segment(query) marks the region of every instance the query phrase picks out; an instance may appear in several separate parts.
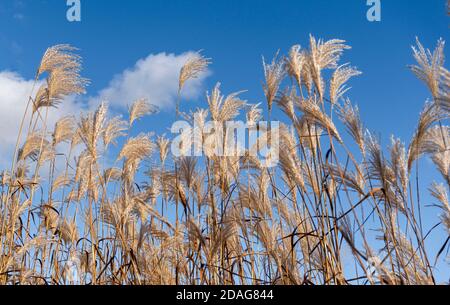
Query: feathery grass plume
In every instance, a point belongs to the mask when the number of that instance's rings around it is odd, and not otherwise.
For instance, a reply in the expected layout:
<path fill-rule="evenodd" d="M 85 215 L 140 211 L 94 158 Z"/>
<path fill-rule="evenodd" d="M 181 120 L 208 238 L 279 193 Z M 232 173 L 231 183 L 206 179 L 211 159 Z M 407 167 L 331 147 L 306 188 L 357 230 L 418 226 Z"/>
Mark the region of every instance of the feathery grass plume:
<path fill-rule="evenodd" d="M 148 134 L 141 134 L 134 138 L 129 139 L 120 152 L 119 157 L 118 155 L 118 160 L 125 159 L 132 162 L 136 160 L 142 160 L 145 158 L 150 156 L 154 149 L 154 144 L 151 140 Z"/>
<path fill-rule="evenodd" d="M 43 221 L 42 225 L 45 229 L 49 231 L 53 234 L 55 233 L 58 226 L 59 216 L 59 211 L 55 209 L 52 205 L 47 203 L 41 206 L 39 214 Z"/>
<path fill-rule="evenodd" d="M 383 155 L 381 147 L 378 140 L 374 136 L 369 133 L 366 139 L 366 146 L 369 154 L 368 159 L 369 170 L 370 178 L 380 181 L 383 185 L 387 181 L 389 181 L 389 168 Z"/>
<path fill-rule="evenodd" d="M 258 122 L 262 119 L 262 109 L 259 108 L 260 104 L 257 104 L 253 105 L 249 105 L 248 104 L 249 108 L 246 114 L 247 123 L 250 128 L 251 128 L 255 127 Z"/>
<path fill-rule="evenodd" d="M 412 47 L 415 60 L 416 60 L 418 65 L 414 65 L 410 66 L 410 68 L 416 76 L 426 84 L 431 92 L 434 99 L 438 98 L 439 94 L 439 89 L 441 74 L 441 68 L 444 63 L 444 49 L 445 43 L 442 39 L 438 40 L 437 46 L 433 52 L 423 47 L 418 38 L 416 38 L 416 47 Z"/>
<path fill-rule="evenodd" d="M 186 187 L 190 189 L 193 184 L 194 180 L 197 175 L 196 168 L 197 163 L 197 159 L 192 157 L 183 157 L 178 161 L 179 165 L 179 171 L 180 181 L 184 182 L 186 186 Z"/>
<path fill-rule="evenodd" d="M 78 50 L 68 45 L 58 45 L 48 49 L 44 55 L 37 73 L 37 77 L 41 76 L 45 71 L 49 74 L 45 84 L 40 87 L 33 102 L 33 113 L 37 111 L 42 107 L 56 107 L 67 95 L 77 95 L 85 93 L 85 87 L 89 84 L 88 80 L 80 76 L 81 64 L 81 58 L 72 52 Z"/>
<path fill-rule="evenodd" d="M 81 57 L 73 52 L 79 50 L 67 44 L 59 44 L 61 45 L 56 45 L 47 49 L 41 61 L 37 74 L 39 76 L 45 72 L 51 72 L 57 68 L 61 68 L 67 70 L 79 71 L 81 67 Z"/>
<path fill-rule="evenodd" d="M 85 116 L 82 116 L 79 125 L 79 131 L 77 134 L 95 159 L 97 155 L 97 149 L 98 141 L 104 131 L 104 125 L 106 121 L 106 117 L 108 109 L 107 103 L 102 102 L 96 111 Z"/>
<path fill-rule="evenodd" d="M 302 85 L 302 79 L 303 71 L 307 61 L 307 53 L 301 49 L 301 45 L 295 45 L 291 47 L 288 55 L 285 59 L 285 66 L 287 73 L 291 78 L 295 79 L 300 89 Z"/>
<path fill-rule="evenodd" d="M 105 170 L 103 176 L 104 176 L 104 180 L 108 182 L 111 181 L 119 181 L 121 178 L 122 174 L 122 170 L 118 168 L 114 167 L 113 167 Z"/>
<path fill-rule="evenodd" d="M 246 105 L 246 102 L 238 98 L 238 95 L 242 93 L 242 91 L 233 93 L 225 97 L 220 90 L 220 83 L 217 83 L 213 90 L 212 90 L 211 94 L 207 93 L 207 100 L 212 119 L 217 122 L 224 122 L 229 121 L 233 119 L 238 115 L 240 110 Z"/>
<path fill-rule="evenodd" d="M 447 189 L 443 184 L 439 184 L 435 182 L 434 181 L 429 189 L 429 190 L 432 196 L 438 200 L 440 204 L 440 208 L 442 209 L 441 219 L 444 226 L 449 234 L 450 234 L 450 206 L 449 202 Z"/>
<path fill-rule="evenodd" d="M 450 72 L 446 69 L 442 67 L 441 70 L 441 79 L 439 96 L 437 98 L 437 102 L 440 108 L 444 111 L 445 111 L 447 117 L 449 117 L 450 115 Z"/>
<path fill-rule="evenodd" d="M 188 80 L 195 79 L 199 78 L 201 75 L 207 71 L 208 67 L 211 63 L 211 58 L 206 58 L 202 55 L 200 51 L 196 53 L 195 52 L 194 56 L 190 57 L 180 70 L 178 92 L 178 97 L 176 107 L 176 112 L 178 116 L 180 113 L 180 104 L 181 92 L 185 84 Z"/>
<path fill-rule="evenodd" d="M 398 184 L 400 190 L 405 199 L 407 198 L 407 194 L 409 179 L 409 174 L 408 169 L 406 149 L 404 144 L 398 139 L 393 138 L 392 136 L 391 141 L 391 167 L 396 177 L 395 183 Z"/>
<path fill-rule="evenodd" d="M 281 83 L 285 75 L 285 70 L 284 66 L 285 64 L 284 60 L 278 60 L 278 51 L 272 60 L 271 64 L 266 64 L 264 57 L 263 58 L 263 67 L 264 71 L 265 83 L 263 87 L 267 102 L 268 106 L 269 114 L 272 109 L 272 105 L 275 99 L 279 89 Z"/>
<path fill-rule="evenodd" d="M 270 208 L 267 204 L 267 201 L 261 200 L 262 199 L 259 193 L 257 188 L 253 185 L 247 186 L 242 185 L 239 190 L 239 203 L 243 208 L 247 208 L 250 212 L 255 214 L 263 218 L 270 214 Z"/>
<path fill-rule="evenodd" d="M 103 133 L 102 134 L 103 138 L 103 142 L 106 150 L 110 144 L 114 145 L 114 146 L 118 145 L 116 139 L 126 135 L 126 130 L 128 129 L 128 125 L 126 121 L 122 120 L 121 116 L 117 116 L 113 118 L 106 122 Z"/>
<path fill-rule="evenodd" d="M 423 153 L 422 148 L 427 135 L 427 131 L 431 128 L 433 124 L 440 120 L 442 117 L 442 111 L 433 103 L 427 102 L 425 105 L 424 110 L 421 112 L 417 128 L 411 140 L 408 150 L 408 171 L 410 172 L 413 164 L 416 160 L 420 158 Z"/>
<path fill-rule="evenodd" d="M 69 177 L 68 177 L 66 173 L 64 173 L 60 175 L 53 181 L 52 187 L 52 191 L 54 192 L 63 187 L 69 186 L 72 184 L 73 180 Z"/>
<path fill-rule="evenodd" d="M 57 231 L 61 237 L 62 240 L 68 245 L 75 245 L 79 238 L 78 231 L 77 223 L 73 220 L 71 221 L 66 220 L 62 220 L 58 225 Z"/>
<path fill-rule="evenodd" d="M 320 139 L 324 133 L 322 128 L 317 125 L 313 122 L 310 122 L 306 116 L 302 116 L 300 119 L 295 121 L 294 124 L 299 140 L 299 141 L 303 146 L 311 151 L 315 151 L 320 145 Z"/>
<path fill-rule="evenodd" d="M 51 145 L 47 138 L 43 136 L 41 132 L 37 132 L 29 135 L 27 139 L 22 147 L 19 151 L 18 160 L 24 160 L 30 157 L 34 161 L 36 161 L 39 155 L 43 153 L 45 149 Z"/>
<path fill-rule="evenodd" d="M 74 132 L 70 142 L 70 146 L 71 150 L 72 150 L 83 142 L 83 141 L 81 137 L 81 132 L 82 132 L 80 127 L 78 126 L 81 124 L 77 123 L 77 127 Z"/>
<path fill-rule="evenodd" d="M 280 166 L 284 173 L 287 178 L 296 183 L 296 185 L 300 187 L 301 190 L 305 191 L 305 184 L 302 169 L 302 167 L 297 166 L 301 163 L 297 153 L 297 143 L 294 137 L 290 131 L 284 126 L 280 129 L 280 148 L 283 153 L 280 154 Z"/>
<path fill-rule="evenodd" d="M 180 92 L 188 80 L 199 78 L 202 73 L 206 72 L 208 67 L 211 63 L 211 58 L 205 58 L 200 51 L 191 56 L 183 66 L 180 71 L 179 82 L 179 90 Z"/>
<path fill-rule="evenodd" d="M 330 101 L 334 106 L 344 94 L 350 89 L 345 86 L 345 83 L 349 81 L 350 78 L 357 76 L 361 74 L 361 72 L 356 70 L 356 69 L 345 64 L 346 65 L 339 66 L 334 72 L 330 82 Z"/>
<path fill-rule="evenodd" d="M 84 150 L 78 157 L 76 162 L 77 162 L 75 171 L 74 182 L 78 184 L 77 197 L 77 201 L 81 201 L 80 200 L 88 190 L 89 180 L 92 175 L 89 174 L 92 168 L 94 160 L 92 155 L 89 150 Z"/>
<path fill-rule="evenodd" d="M 310 43 L 309 58 L 308 65 L 312 80 L 321 99 L 323 98 L 325 90 L 325 85 L 322 76 L 322 70 L 327 69 L 332 69 L 336 68 L 342 54 L 345 49 L 350 49 L 350 47 L 344 44 L 346 42 L 343 40 L 335 39 L 324 42 L 321 39 L 317 40 L 310 34 Z"/>
<path fill-rule="evenodd" d="M 89 82 L 85 79 L 80 77 L 78 73 L 73 71 L 62 69 L 56 69 L 51 72 L 47 81 L 47 99 L 48 104 L 43 106 L 54 106 L 60 102 L 63 98 L 69 95 L 75 94 L 77 95 L 85 93 L 85 87 Z"/>
<path fill-rule="evenodd" d="M 121 197 L 111 204 L 104 207 L 101 210 L 102 215 L 101 216 L 102 222 L 108 225 L 118 233 L 116 236 L 120 234 L 124 234 L 123 230 L 132 225 L 134 220 L 133 210 L 135 207 L 135 205 L 129 202 L 127 202 Z"/>
<path fill-rule="evenodd" d="M 160 161 L 163 165 L 164 164 L 166 160 L 168 155 L 169 149 L 170 140 L 166 138 L 163 136 L 158 136 L 156 142 L 157 148 L 158 146 Z"/>
<path fill-rule="evenodd" d="M 314 99 L 308 99 L 310 100 L 297 103 L 298 108 L 304 113 L 305 118 L 309 123 L 313 123 L 317 125 L 326 130 L 341 143 L 343 143 L 338 131 L 331 119 L 321 110 L 319 106 Z"/>
<path fill-rule="evenodd" d="M 361 174 L 361 169 L 358 167 L 356 171 L 354 172 L 342 166 L 333 164 L 329 164 L 327 168 L 330 175 L 337 183 L 342 184 L 358 192 L 362 196 L 366 195 L 365 190 L 364 179 Z"/>
<path fill-rule="evenodd" d="M 360 118 L 358 106 L 353 106 L 350 100 L 346 99 L 342 107 L 340 105 L 338 113 L 339 117 L 346 127 L 348 131 L 358 145 L 364 156 L 365 153 L 364 136 L 363 125 Z"/>
<path fill-rule="evenodd" d="M 139 99 L 130 107 L 129 112 L 129 126 L 132 126 L 135 121 L 146 115 L 153 114 L 157 112 L 158 111 L 157 107 L 151 104 L 145 99 Z"/>
<path fill-rule="evenodd" d="M 438 170 L 450 186 L 450 127 L 446 126 L 438 125 L 430 128 L 426 133 L 425 138 L 420 148 L 420 153 L 425 153 L 430 155 L 433 162 L 436 166 Z"/>
<path fill-rule="evenodd" d="M 56 122 L 53 134 L 53 145 L 56 146 L 57 144 L 71 140 L 74 134 L 75 130 L 75 120 L 73 116 L 66 116 Z"/>
<path fill-rule="evenodd" d="M 290 88 L 292 89 L 290 91 L 288 88 L 279 96 L 281 97 L 276 100 L 277 104 L 281 109 L 289 118 L 291 120 L 295 122 L 297 119 L 295 112 L 295 104 L 299 99 L 294 88 Z"/>

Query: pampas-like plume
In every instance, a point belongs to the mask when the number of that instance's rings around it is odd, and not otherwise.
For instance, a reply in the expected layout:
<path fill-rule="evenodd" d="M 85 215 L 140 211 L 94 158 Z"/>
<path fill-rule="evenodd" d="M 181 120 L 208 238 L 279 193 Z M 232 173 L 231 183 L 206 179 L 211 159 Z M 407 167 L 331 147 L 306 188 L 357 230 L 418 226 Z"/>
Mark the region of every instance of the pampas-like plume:
<path fill-rule="evenodd" d="M 351 67 L 347 64 L 341 66 L 337 68 L 333 74 L 332 78 L 330 82 L 330 100 L 332 105 L 336 104 L 341 97 L 350 89 L 345 86 L 345 83 L 352 77 L 360 75 L 362 73 Z"/>
<path fill-rule="evenodd" d="M 75 121 L 74 117 L 70 116 L 66 116 L 59 120 L 55 125 L 55 127 L 53 135 L 53 145 L 57 145 L 57 144 L 71 140 L 74 134 L 75 130 Z"/>
<path fill-rule="evenodd" d="M 404 144 L 398 139 L 393 138 L 392 136 L 391 141 L 391 165 L 392 169 L 395 174 L 396 178 L 396 182 L 399 181 L 399 185 L 403 195 L 405 199 L 407 195 L 406 192 L 408 188 L 409 179 L 408 170 L 407 158 L 406 151 Z"/>
<path fill-rule="evenodd" d="M 350 188 L 356 191 L 361 195 L 365 195 L 364 188 L 365 188 L 364 183 L 363 177 L 357 173 L 362 171 L 358 168 L 355 173 L 347 169 L 346 170 L 341 166 L 330 164 L 328 168 L 330 174 L 336 182 L 341 183 Z"/>
<path fill-rule="evenodd" d="M 127 130 L 127 122 L 121 119 L 121 117 L 115 117 L 113 118 L 107 122 L 103 132 L 103 142 L 105 146 L 106 149 L 110 144 L 117 145 L 117 143 L 116 139 L 125 135 L 126 135 L 125 131 Z"/>
<path fill-rule="evenodd" d="M 277 104 L 286 115 L 294 122 L 298 119 L 297 118 L 295 112 L 295 104 L 300 98 L 297 96 L 296 91 L 294 88 L 289 89 L 286 89 L 281 95 L 279 99 L 277 99 Z"/>
<path fill-rule="evenodd" d="M 25 143 L 19 151 L 18 160 L 24 160 L 30 158 L 33 160 L 37 160 L 37 157 L 42 154 L 49 149 L 50 143 L 46 138 L 42 136 L 42 133 L 38 132 L 29 135 Z"/>
<path fill-rule="evenodd" d="M 368 150 L 369 158 L 369 168 L 370 178 L 378 180 L 384 184 L 386 180 L 390 180 L 388 170 L 389 172 L 389 168 L 387 165 L 382 153 L 381 147 L 378 141 L 375 137 L 370 134 L 366 138 L 366 145 Z"/>
<path fill-rule="evenodd" d="M 312 99 L 310 100 L 298 103 L 297 105 L 300 110 L 304 113 L 306 120 L 310 123 L 316 124 L 325 130 L 326 130 L 333 136 L 342 144 L 342 140 L 337 129 L 331 119 L 322 111 L 317 103 Z"/>
<path fill-rule="evenodd" d="M 74 245 L 78 240 L 78 226 L 76 222 L 72 220 L 73 221 L 62 220 L 59 224 L 57 229 L 59 234 L 60 234 L 61 238 L 66 244 L 70 244 Z"/>
<path fill-rule="evenodd" d="M 239 99 L 238 95 L 243 92 L 239 92 L 233 93 L 225 97 L 220 90 L 220 83 L 217 83 L 213 90 L 211 94 L 207 94 L 207 100 L 212 119 L 217 122 L 225 122 L 233 119 L 239 114 L 239 110 L 246 104 L 243 100 Z"/>
<path fill-rule="evenodd" d="M 262 109 L 259 108 L 260 104 L 257 104 L 253 105 L 249 105 L 250 107 L 246 114 L 247 123 L 250 128 L 255 127 L 258 122 L 262 119 Z"/>
<path fill-rule="evenodd" d="M 95 159 L 97 155 L 97 149 L 98 141 L 104 131 L 104 126 L 106 119 L 107 112 L 108 108 L 106 103 L 102 102 L 101 104 L 94 114 L 91 113 L 86 116 L 83 116 L 79 125 L 79 131 L 77 134 L 84 143 L 94 158 Z"/>
<path fill-rule="evenodd" d="M 296 184 L 301 190 L 305 190 L 305 184 L 301 165 L 299 168 L 300 161 L 297 154 L 295 140 L 291 133 L 284 128 L 280 128 L 281 136 L 281 141 L 280 148 L 283 152 L 280 156 L 280 166 L 284 173 L 287 178 L 296 183 Z"/>
<path fill-rule="evenodd" d="M 345 49 L 350 49 L 350 47 L 344 44 L 346 41 L 335 39 L 324 42 L 321 39 L 317 40 L 310 34 L 310 49 L 308 65 L 312 80 L 319 94 L 320 98 L 322 98 L 325 90 L 324 86 L 324 82 L 322 78 L 322 70 L 327 69 L 331 69 L 336 68 L 342 54 Z"/>
<path fill-rule="evenodd" d="M 45 72 L 51 72 L 56 69 L 61 68 L 68 70 L 79 71 L 81 67 L 81 57 L 73 52 L 77 50 L 77 49 L 67 44 L 59 44 L 61 45 L 56 45 L 47 49 L 41 61 L 37 74 L 40 75 Z"/>
<path fill-rule="evenodd" d="M 111 181 L 119 181 L 122 175 L 122 171 L 118 168 L 112 167 L 114 168 L 109 168 L 105 170 L 103 176 L 104 176 L 104 180 L 108 182 Z"/>
<path fill-rule="evenodd" d="M 437 46 L 433 52 L 423 47 L 418 38 L 416 40 L 417 47 L 412 46 L 414 57 L 419 65 L 411 65 L 410 68 L 419 79 L 425 82 L 432 94 L 435 99 L 439 96 L 439 89 L 441 72 L 441 68 L 444 63 L 444 47 L 445 43 L 442 39 L 438 41 Z"/>
<path fill-rule="evenodd" d="M 284 67 L 285 61 L 277 59 L 279 53 L 277 53 L 270 64 L 266 64 L 264 57 L 263 58 L 263 64 L 265 80 L 265 83 L 263 87 L 267 102 L 269 111 L 270 114 L 272 107 L 273 102 L 275 99 L 277 94 L 281 83 L 285 75 L 285 71 Z"/>
<path fill-rule="evenodd" d="M 167 139 L 163 136 L 158 136 L 156 142 L 157 148 L 158 146 L 160 160 L 162 164 L 164 164 L 166 160 L 169 150 L 168 150 L 169 148 L 170 140 Z"/>
<path fill-rule="evenodd" d="M 301 87 L 302 85 L 302 77 L 307 60 L 307 53 L 301 50 L 301 45 L 293 45 L 290 50 L 288 56 L 285 60 L 285 67 L 288 75 L 296 80 L 298 86 Z"/>
<path fill-rule="evenodd" d="M 191 79 L 195 79 L 199 77 L 202 73 L 206 72 L 208 67 L 211 63 L 211 58 L 206 58 L 198 51 L 195 55 L 188 59 L 180 71 L 179 82 L 179 91 L 181 91 L 187 81 Z"/>
<path fill-rule="evenodd" d="M 450 115 L 450 72 L 446 69 L 442 67 L 441 70 L 441 74 L 442 80 L 441 80 L 439 96 L 438 95 L 437 102 L 438 104 L 441 109 L 446 112 L 447 117 L 449 117 Z"/>
<path fill-rule="evenodd" d="M 358 145 L 360 149 L 363 154 L 365 153 L 364 136 L 363 127 L 359 114 L 359 110 L 357 106 L 353 106 L 349 99 L 346 99 L 343 106 L 339 108 L 338 114 L 341 120 L 344 124 L 350 134 Z"/>
<path fill-rule="evenodd" d="M 446 126 L 439 126 L 439 125 L 431 128 L 427 131 L 422 144 L 420 148 L 420 153 L 426 153 L 430 155 L 433 162 L 436 166 L 438 170 L 450 186 L 450 127 Z"/>
<path fill-rule="evenodd" d="M 53 182 L 52 187 L 52 191 L 57 191 L 59 188 L 71 185 L 73 181 L 71 178 L 70 178 L 64 173 L 57 177 Z"/>
<path fill-rule="evenodd" d="M 49 48 L 44 55 L 37 73 L 37 78 L 45 72 L 49 73 L 46 84 L 40 87 L 33 102 L 33 112 L 37 112 L 40 107 L 56 107 L 66 96 L 74 94 L 85 94 L 85 87 L 89 84 L 88 80 L 81 77 L 79 73 L 81 69 L 81 58 L 72 52 L 78 49 L 72 47 L 69 45 L 56 45 L 56 46 Z"/>
<path fill-rule="evenodd" d="M 85 87 L 89 84 L 88 80 L 81 78 L 77 72 L 60 69 L 55 69 L 50 74 L 47 80 L 47 84 L 40 87 L 36 95 L 33 106 L 33 111 L 36 112 L 42 107 L 57 107 L 63 100 L 67 96 L 85 94 Z"/>
<path fill-rule="evenodd" d="M 119 155 L 118 160 L 125 159 L 129 161 L 142 160 L 146 157 L 149 157 L 154 149 L 154 144 L 150 139 L 148 134 L 142 134 L 134 138 L 129 139 L 127 143 L 123 147 Z"/>
<path fill-rule="evenodd" d="M 429 190 L 432 196 L 436 198 L 439 202 L 441 206 L 440 206 L 443 211 L 441 215 L 441 219 L 443 224 L 447 230 L 447 231 L 450 235 L 450 206 L 448 196 L 447 189 L 443 184 L 439 184 L 435 182 L 431 185 L 431 186 Z"/>
<path fill-rule="evenodd" d="M 146 115 L 153 114 L 157 112 L 157 107 L 151 104 L 145 99 L 139 99 L 130 107 L 129 112 L 129 125 L 132 126 L 135 121 Z"/>
<path fill-rule="evenodd" d="M 442 113 L 440 109 L 436 105 L 432 103 L 427 103 L 423 111 L 421 112 L 418 125 L 410 143 L 408 150 L 408 171 L 410 172 L 413 164 L 423 153 L 422 149 L 424 142 L 427 138 L 427 132 L 431 126 L 442 118 Z"/>

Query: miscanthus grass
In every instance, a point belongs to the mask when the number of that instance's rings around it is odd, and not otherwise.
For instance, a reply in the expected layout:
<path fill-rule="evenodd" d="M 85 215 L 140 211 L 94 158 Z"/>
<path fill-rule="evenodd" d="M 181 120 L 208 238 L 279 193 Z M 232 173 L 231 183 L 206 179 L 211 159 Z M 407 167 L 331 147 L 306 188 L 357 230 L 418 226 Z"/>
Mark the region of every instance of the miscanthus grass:
<path fill-rule="evenodd" d="M 435 284 L 436 264 L 445 259 L 449 239 L 437 244 L 426 239 L 437 230 L 450 235 L 450 211 L 448 195 L 450 180 L 450 139 L 448 126 L 450 73 L 444 66 L 444 41 L 439 41 L 434 51 L 427 50 L 418 40 L 412 52 L 417 63 L 410 69 L 430 90 L 430 100 L 425 105 L 411 138 L 406 143 L 394 137 L 387 147 L 365 127 L 359 116 L 359 108 L 347 98 L 348 81 L 361 73 L 354 67 L 340 62 L 341 55 L 349 48 L 343 40 L 324 41 L 311 36 L 308 47 L 293 46 L 285 56 L 278 54 L 271 62 L 263 61 L 264 83 L 267 111 L 259 104 L 250 104 L 240 98 L 241 93 L 223 94 L 218 83 L 205 97 L 204 108 L 188 113 L 181 112 L 182 92 L 185 84 L 205 71 L 211 61 L 198 53 L 180 70 L 177 115 L 203 126 L 208 119 L 223 123 L 243 115 L 254 129 L 278 107 L 284 117 L 280 129 L 280 160 L 276 167 L 268 169 L 250 154 L 222 157 L 207 153 L 205 157 L 174 157 L 170 151 L 171 137 L 152 134 L 150 130 L 134 137 L 130 135 L 135 122 L 156 113 L 158 109 L 144 99 L 138 100 L 129 109 L 128 118 L 110 116 L 107 103 L 101 103 L 96 111 L 77 117 L 63 116 L 54 127 L 47 124 L 48 107 L 58 107 L 68 95 L 83 94 L 88 81 L 80 76 L 81 60 L 72 46 L 64 45 L 53 46 L 46 51 L 36 72 L 36 83 L 43 83 L 29 98 L 10 169 L 0 175 L 0 284 L 84 284 L 105 285 L 128 284 L 339 284 Z M 419 161 L 427 157 L 435 166 L 437 182 L 420 180 Z M 431 205 L 438 206 L 441 215 L 435 219 L 436 227 L 424 226 L 423 213 Z"/>

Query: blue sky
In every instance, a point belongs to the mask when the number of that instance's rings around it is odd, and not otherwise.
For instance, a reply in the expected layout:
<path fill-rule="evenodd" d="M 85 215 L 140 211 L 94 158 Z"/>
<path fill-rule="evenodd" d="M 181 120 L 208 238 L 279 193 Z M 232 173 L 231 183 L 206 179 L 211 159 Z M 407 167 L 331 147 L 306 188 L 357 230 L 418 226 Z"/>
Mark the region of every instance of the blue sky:
<path fill-rule="evenodd" d="M 68 43 L 80 48 L 84 61 L 83 75 L 92 81 L 87 95 L 94 97 L 110 85 L 114 76 L 134 67 L 139 60 L 147 58 L 150 54 L 171 53 L 178 55 L 188 51 L 202 50 L 205 55 L 213 59 L 210 76 L 203 80 L 196 90 L 212 88 L 217 81 L 221 81 L 223 90 L 227 93 L 242 90 L 249 90 L 241 96 L 252 103 L 263 102 L 261 55 L 269 59 L 279 50 L 285 54 L 294 43 L 307 47 L 309 33 L 323 39 L 340 38 L 345 40 L 353 47 L 344 55 L 343 62 L 350 62 L 364 73 L 351 81 L 352 90 L 347 94 L 353 102 L 359 105 L 362 118 L 368 128 L 381 136 L 385 146 L 392 133 L 408 142 L 413 132 L 420 111 L 430 94 L 408 69 L 406 65 L 414 63 L 411 48 L 417 35 L 426 47 L 433 48 L 440 37 L 448 41 L 450 18 L 446 15 L 445 0 L 382 0 L 382 21 L 373 23 L 367 21 L 366 14 L 368 7 L 365 0 L 289 0 L 271 1 L 229 0 L 225 1 L 181 0 L 122 1 L 118 0 L 82 0 L 82 22 L 69 23 L 66 18 L 66 0 L 0 0 L 0 71 L 13 71 L 25 81 L 33 78 L 36 68 L 45 49 L 53 44 Z M 159 116 L 141 123 L 140 128 L 160 131 L 170 127 L 169 121 L 173 119 L 173 108 L 167 107 Z M 186 108 L 205 107 L 204 95 L 193 94 Z M 425 163 L 424 181 L 431 179 L 435 176 L 426 168 L 432 165 Z M 442 241 L 443 235 L 432 236 L 436 243 Z M 438 211 L 434 210 L 430 215 L 436 217 Z M 450 55 L 448 46 L 444 54 Z"/>

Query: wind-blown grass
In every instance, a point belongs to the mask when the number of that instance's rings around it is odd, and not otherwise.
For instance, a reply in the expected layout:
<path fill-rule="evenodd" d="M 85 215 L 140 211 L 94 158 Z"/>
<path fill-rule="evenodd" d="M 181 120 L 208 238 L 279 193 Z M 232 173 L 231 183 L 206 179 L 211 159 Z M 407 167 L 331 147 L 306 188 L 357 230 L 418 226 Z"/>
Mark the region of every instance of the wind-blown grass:
<path fill-rule="evenodd" d="M 240 99 L 239 92 L 224 96 L 217 85 L 206 97 L 206 109 L 199 109 L 189 114 L 180 112 L 181 97 L 177 104 L 177 114 L 203 126 L 208 117 L 222 123 L 244 115 L 253 128 L 277 106 L 287 115 L 280 129 L 280 162 L 275 168 L 267 169 L 253 155 L 221 157 L 209 154 L 202 158 L 188 157 L 175 158 L 170 152 L 171 139 L 146 133 L 131 138 L 130 131 L 135 121 L 147 115 L 156 115 L 156 108 L 143 99 L 130 106 L 128 119 L 109 117 L 107 103 L 102 103 L 95 112 L 79 117 L 63 117 L 54 127 L 47 125 L 48 107 L 57 107 L 68 95 L 84 93 L 88 81 L 80 77 L 81 59 L 70 46 L 62 45 L 48 48 L 37 71 L 36 82 L 46 77 L 46 82 L 28 101 L 29 121 L 22 121 L 11 169 L 1 174 L 0 231 L 0 284 L 7 284 L 270 284 L 436 284 L 434 273 L 437 262 L 444 259 L 449 239 L 433 245 L 426 242 L 430 233 L 439 229 L 450 235 L 450 210 L 448 198 L 450 175 L 449 127 L 444 125 L 449 118 L 449 71 L 444 67 L 443 44 L 441 40 L 433 52 L 425 49 L 418 41 L 412 52 L 418 64 L 410 68 L 430 89 L 432 100 L 425 105 L 412 139 L 407 144 L 393 137 L 389 147 L 381 147 L 378 139 L 365 129 L 357 108 L 346 96 L 346 82 L 361 73 L 349 65 L 339 63 L 342 53 L 349 48 L 342 40 L 322 41 L 311 36 L 308 50 L 294 45 L 286 57 L 278 56 L 269 64 L 263 63 L 267 112 Z M 442 211 L 438 226 L 425 229 L 421 219 L 425 205 L 421 198 L 419 181 L 426 186 Z M 187 62 L 180 72 L 179 98 L 184 85 L 205 70 L 211 61 L 199 55 Z M 442 181 L 429 183 L 419 179 L 418 163 L 421 158 L 431 158 Z M 118 150 L 110 168 L 105 168 L 105 159 Z M 55 165 L 61 158 L 65 163 L 64 169 L 57 171 Z M 324 78 L 327 70 L 332 70 L 330 80 Z M 291 78 L 290 86 L 283 88 L 286 78 Z"/>

